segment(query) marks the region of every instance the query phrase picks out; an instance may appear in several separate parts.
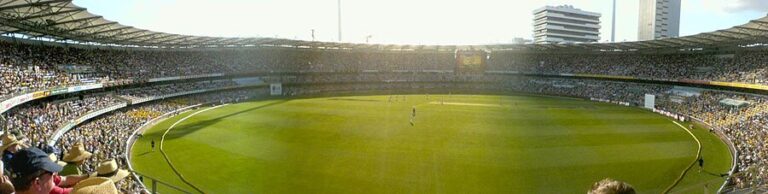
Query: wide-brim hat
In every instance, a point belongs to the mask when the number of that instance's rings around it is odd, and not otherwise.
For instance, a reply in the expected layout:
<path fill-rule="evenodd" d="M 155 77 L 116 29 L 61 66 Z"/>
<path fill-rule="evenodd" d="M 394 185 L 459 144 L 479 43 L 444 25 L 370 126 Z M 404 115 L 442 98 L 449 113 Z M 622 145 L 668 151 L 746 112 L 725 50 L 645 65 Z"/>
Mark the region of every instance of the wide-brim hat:
<path fill-rule="evenodd" d="M 130 174 L 127 170 L 121 169 L 120 170 L 114 158 L 113 160 L 104 161 L 99 164 L 95 172 L 90 175 L 90 177 L 101 177 L 108 178 L 115 182 L 117 182 L 125 178 Z"/>
<path fill-rule="evenodd" d="M 52 154 L 49 154 L 49 158 L 54 162 L 59 165 L 63 167 L 64 166 L 66 165 L 66 162 L 65 162 L 58 160 L 58 158 L 54 153 L 50 153 Z"/>
<path fill-rule="evenodd" d="M 82 161 L 92 156 L 92 153 L 85 150 L 84 146 L 82 142 L 78 142 L 67 152 L 65 153 L 63 158 L 61 159 L 64 161 L 69 163 L 70 162 L 77 162 Z"/>
<path fill-rule="evenodd" d="M 10 147 L 14 145 L 17 145 L 22 142 L 17 140 L 15 136 L 11 134 L 6 133 L 2 135 L 2 146 L 0 146 L 0 152 L 4 151 Z"/>
<path fill-rule="evenodd" d="M 73 187 L 72 194 L 118 194 L 119 192 L 116 187 L 114 182 L 111 179 L 102 177 L 93 177 L 85 179 L 79 182 Z"/>

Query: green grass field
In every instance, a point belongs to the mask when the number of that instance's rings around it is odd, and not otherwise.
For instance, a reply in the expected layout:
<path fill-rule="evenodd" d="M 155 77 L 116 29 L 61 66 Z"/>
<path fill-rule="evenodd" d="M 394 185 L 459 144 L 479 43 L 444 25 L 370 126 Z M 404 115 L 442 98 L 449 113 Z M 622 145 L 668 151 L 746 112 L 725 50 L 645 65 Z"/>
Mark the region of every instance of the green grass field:
<path fill-rule="evenodd" d="M 389 96 L 359 96 L 257 101 L 228 105 L 199 113 L 182 122 L 169 132 L 163 145 L 173 164 L 184 177 L 207 193 L 585 193 L 595 181 L 608 177 L 629 182 L 641 193 L 660 193 L 672 184 L 695 158 L 697 144 L 687 132 L 667 118 L 642 109 L 568 98 L 521 95 L 508 96 L 462 95 L 408 95 L 405 101 L 388 102 Z M 725 179 L 714 174 L 726 173 L 730 168 L 731 157 L 726 145 L 705 129 L 697 127 L 692 131 L 702 142 L 705 165 L 703 170 L 695 165 L 671 193 L 695 193 L 714 192 Z M 149 140 L 159 141 L 164 131 L 176 121 L 204 109 L 197 109 L 165 120 L 147 130 L 132 148 L 132 163 L 136 171 L 192 191 L 191 187 L 183 183 L 166 162 L 159 151 L 150 152 Z M 409 123 L 413 105 L 417 110 L 414 126 Z M 165 187 L 159 186 L 164 193 L 173 193 Z"/>

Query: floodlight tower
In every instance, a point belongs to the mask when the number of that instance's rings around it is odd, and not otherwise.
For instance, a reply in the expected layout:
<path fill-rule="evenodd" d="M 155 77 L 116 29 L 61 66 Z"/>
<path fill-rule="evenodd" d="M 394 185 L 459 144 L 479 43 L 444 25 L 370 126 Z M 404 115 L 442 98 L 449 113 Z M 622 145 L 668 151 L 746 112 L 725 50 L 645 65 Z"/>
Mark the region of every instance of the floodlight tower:
<path fill-rule="evenodd" d="M 342 40 L 342 25 L 341 5 L 341 0 L 337 0 L 338 14 L 338 41 L 341 42 Z"/>
<path fill-rule="evenodd" d="M 616 0 L 613 0 L 612 20 L 611 37 L 611 42 L 615 42 L 615 32 L 616 26 L 615 28 L 616 20 Z"/>

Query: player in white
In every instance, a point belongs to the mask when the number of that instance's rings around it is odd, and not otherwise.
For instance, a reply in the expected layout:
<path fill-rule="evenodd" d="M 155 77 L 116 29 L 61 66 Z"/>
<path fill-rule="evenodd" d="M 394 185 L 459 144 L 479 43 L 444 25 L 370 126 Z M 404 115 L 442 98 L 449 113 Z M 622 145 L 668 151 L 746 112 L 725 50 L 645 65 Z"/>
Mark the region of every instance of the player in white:
<path fill-rule="evenodd" d="M 416 112 L 416 108 L 414 105 L 412 108 L 412 114 L 410 119 L 410 123 L 413 127 L 415 124 Z"/>

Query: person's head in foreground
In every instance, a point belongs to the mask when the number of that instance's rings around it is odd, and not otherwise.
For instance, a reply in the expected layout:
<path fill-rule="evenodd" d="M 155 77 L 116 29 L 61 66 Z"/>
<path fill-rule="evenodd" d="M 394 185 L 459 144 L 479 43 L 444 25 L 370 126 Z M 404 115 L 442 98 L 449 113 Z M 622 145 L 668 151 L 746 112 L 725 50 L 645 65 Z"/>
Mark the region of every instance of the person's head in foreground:
<path fill-rule="evenodd" d="M 48 194 L 54 187 L 54 175 L 63 169 L 61 166 L 53 162 L 45 152 L 37 148 L 26 148 L 18 151 L 10 161 L 10 177 L 17 194 L 25 194 L 29 193 L 42 194 Z"/>
<path fill-rule="evenodd" d="M 615 180 L 608 178 L 606 178 L 598 182 L 594 183 L 590 191 L 588 191 L 588 194 L 634 194 L 636 193 L 633 187 L 627 183 Z"/>

